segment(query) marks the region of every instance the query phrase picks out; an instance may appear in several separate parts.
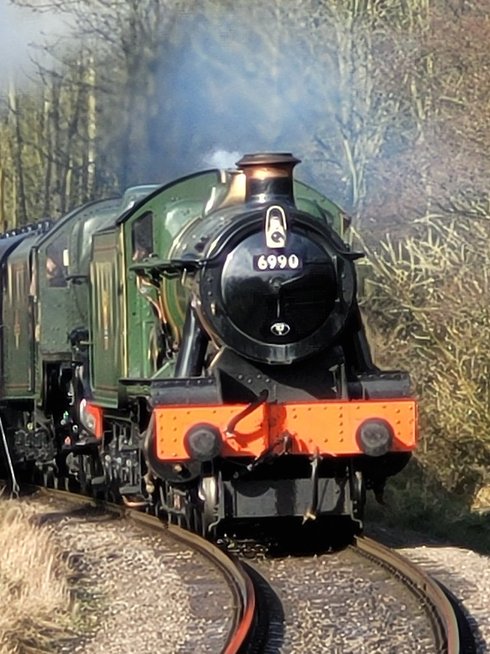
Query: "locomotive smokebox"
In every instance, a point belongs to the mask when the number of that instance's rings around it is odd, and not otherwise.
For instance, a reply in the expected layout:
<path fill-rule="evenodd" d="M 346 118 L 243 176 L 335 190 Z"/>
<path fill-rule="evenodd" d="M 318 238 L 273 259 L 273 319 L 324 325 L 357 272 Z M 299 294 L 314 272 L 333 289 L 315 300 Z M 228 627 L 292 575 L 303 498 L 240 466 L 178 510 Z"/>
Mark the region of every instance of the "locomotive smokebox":
<path fill-rule="evenodd" d="M 254 202 L 263 203 L 277 200 L 294 204 L 293 185 L 293 167 L 301 161 L 289 153 L 261 153 L 257 154 L 246 154 L 236 164 L 243 172 L 246 178 L 246 202 Z"/>

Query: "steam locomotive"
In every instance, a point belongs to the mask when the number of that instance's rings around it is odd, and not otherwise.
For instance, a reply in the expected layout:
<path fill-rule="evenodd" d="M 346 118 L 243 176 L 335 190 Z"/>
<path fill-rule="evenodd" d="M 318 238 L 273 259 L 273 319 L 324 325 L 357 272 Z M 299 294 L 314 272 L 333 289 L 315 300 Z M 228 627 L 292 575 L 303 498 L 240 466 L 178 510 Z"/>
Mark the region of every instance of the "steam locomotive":
<path fill-rule="evenodd" d="M 292 178 L 298 159 L 287 153 L 244 155 L 234 170 L 212 170 L 190 175 L 163 186 L 132 187 L 121 197 L 89 203 L 53 223 L 48 221 L 0 236 L 1 315 L 0 362 L 0 432 L 3 469 L 16 485 L 19 475 L 41 475 L 46 484 L 76 484 L 86 492 L 121 497 L 129 504 L 153 508 L 172 520 L 209 536 L 238 521 L 243 524 L 284 516 L 305 520 L 341 514 L 361 523 L 367 487 L 381 494 L 386 478 L 404 468 L 416 443 L 417 410 L 406 372 L 378 370 L 372 360 L 357 301 L 355 260 L 359 257 L 346 243 L 347 217 L 318 191 Z"/>

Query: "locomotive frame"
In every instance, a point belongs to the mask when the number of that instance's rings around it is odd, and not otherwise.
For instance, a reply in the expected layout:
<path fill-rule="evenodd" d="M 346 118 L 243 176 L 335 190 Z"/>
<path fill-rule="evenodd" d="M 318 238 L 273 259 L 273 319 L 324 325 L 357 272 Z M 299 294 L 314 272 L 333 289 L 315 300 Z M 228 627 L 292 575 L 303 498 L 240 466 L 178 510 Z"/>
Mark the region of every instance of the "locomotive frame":
<path fill-rule="evenodd" d="M 346 515 L 361 525 L 366 487 L 380 495 L 387 477 L 400 471 L 408 461 L 417 439 L 417 405 L 411 394 L 408 375 L 400 371 L 380 371 L 372 361 L 358 306 L 354 260 L 358 257 L 344 241 L 349 222 L 339 208 L 315 190 L 293 179 L 292 171 L 298 160 L 288 153 L 246 155 L 233 171 L 204 171 L 162 186 L 134 187 L 122 197 L 91 203 L 75 210 L 56 223 L 47 222 L 0 237 L 0 273 L 2 277 L 0 359 L 0 417 L 4 465 L 15 480 L 19 470 L 42 475 L 46 483 L 75 483 L 87 492 L 108 495 L 164 513 L 168 518 L 208 535 L 215 535 L 233 523 L 248 523 L 282 516 L 308 520 L 320 516 Z"/>

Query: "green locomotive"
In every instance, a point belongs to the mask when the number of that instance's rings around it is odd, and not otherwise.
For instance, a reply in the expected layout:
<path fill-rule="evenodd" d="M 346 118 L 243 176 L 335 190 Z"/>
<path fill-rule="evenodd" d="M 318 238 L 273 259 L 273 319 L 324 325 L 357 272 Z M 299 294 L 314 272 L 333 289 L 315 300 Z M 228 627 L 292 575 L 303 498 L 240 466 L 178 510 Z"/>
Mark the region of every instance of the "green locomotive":
<path fill-rule="evenodd" d="M 2 276 L 0 360 L 0 416 L 4 466 L 15 479 L 18 470 L 40 473 L 48 484 L 75 480 L 85 491 L 122 496 L 128 502 L 155 505 L 171 518 L 206 533 L 231 519 L 259 519 L 283 515 L 305 517 L 339 514 L 361 520 L 366 484 L 381 490 L 387 476 L 403 468 L 416 441 L 416 408 L 405 373 L 379 371 L 372 363 L 357 303 L 354 255 L 343 240 L 349 223 L 340 209 L 317 191 L 293 179 L 292 169 L 298 161 L 289 154 L 261 154 L 244 156 L 236 170 L 212 170 L 194 174 L 161 187 L 147 186 L 131 188 L 121 197 L 94 202 L 76 209 L 54 224 L 46 223 L 0 237 L 0 272 Z"/>

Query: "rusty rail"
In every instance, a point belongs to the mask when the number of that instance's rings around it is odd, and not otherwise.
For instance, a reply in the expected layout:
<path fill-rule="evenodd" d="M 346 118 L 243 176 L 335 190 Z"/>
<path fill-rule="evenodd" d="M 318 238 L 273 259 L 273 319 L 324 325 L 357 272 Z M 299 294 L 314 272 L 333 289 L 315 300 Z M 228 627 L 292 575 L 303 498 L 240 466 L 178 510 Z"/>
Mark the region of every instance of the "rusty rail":
<path fill-rule="evenodd" d="M 227 554 L 214 544 L 195 534 L 174 525 L 168 525 L 156 517 L 127 507 L 64 491 L 42 487 L 36 487 L 36 491 L 45 496 L 59 499 L 78 506 L 82 505 L 102 508 L 109 512 L 114 513 L 139 525 L 148 531 L 163 532 L 174 540 L 187 546 L 199 552 L 216 567 L 221 571 L 232 593 L 234 601 L 234 613 L 232 623 L 227 636 L 226 643 L 221 654 L 240 654 L 246 650 L 247 644 L 251 639 L 255 623 L 256 611 L 256 602 L 254 585 L 251 579 L 238 560 Z"/>
<path fill-rule="evenodd" d="M 358 536 L 355 541 L 355 550 L 364 556 L 377 562 L 394 574 L 400 577 L 425 604 L 433 627 L 437 650 L 441 654 L 463 654 L 460 643 L 460 634 L 457 615 L 451 603 L 438 583 L 416 565 L 393 550 L 365 536 Z"/>

